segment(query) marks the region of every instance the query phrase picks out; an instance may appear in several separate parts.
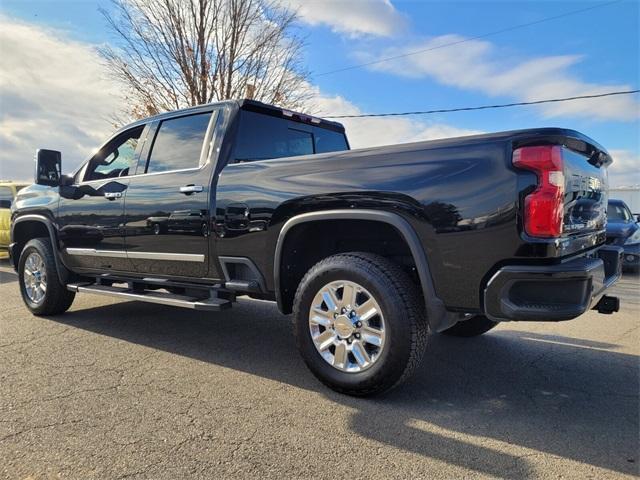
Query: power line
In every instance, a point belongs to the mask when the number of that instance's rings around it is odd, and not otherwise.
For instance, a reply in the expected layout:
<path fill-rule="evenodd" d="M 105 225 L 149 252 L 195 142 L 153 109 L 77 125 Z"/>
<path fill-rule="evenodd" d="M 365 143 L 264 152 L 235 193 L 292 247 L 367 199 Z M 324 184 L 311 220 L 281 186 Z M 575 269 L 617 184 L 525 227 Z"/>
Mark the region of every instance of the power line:
<path fill-rule="evenodd" d="M 322 115 L 323 118 L 339 119 L 346 118 L 378 117 L 397 116 L 419 115 L 441 113 L 448 113 L 455 112 L 502 108 L 550 103 L 554 103 L 584 99 L 589 99 L 619 95 L 634 94 L 640 92 L 640 89 L 625 91 L 617 91 L 591 95 L 586 95 L 570 97 L 550 99 L 503 104 L 488 105 L 469 107 L 463 107 L 447 109 L 440 109 L 421 111 L 398 112 L 388 113 L 368 114 L 346 115 Z"/>
<path fill-rule="evenodd" d="M 522 28 L 554 20 L 562 18 L 598 8 L 621 2 L 623 0 L 614 0 L 612 1 L 576 10 L 530 22 L 516 25 L 487 33 L 456 41 L 447 43 L 433 47 L 414 51 L 394 56 L 384 58 L 360 64 L 345 67 L 312 75 L 314 77 L 319 77 L 360 68 L 410 56 L 465 43 L 475 40 L 481 39 Z"/>

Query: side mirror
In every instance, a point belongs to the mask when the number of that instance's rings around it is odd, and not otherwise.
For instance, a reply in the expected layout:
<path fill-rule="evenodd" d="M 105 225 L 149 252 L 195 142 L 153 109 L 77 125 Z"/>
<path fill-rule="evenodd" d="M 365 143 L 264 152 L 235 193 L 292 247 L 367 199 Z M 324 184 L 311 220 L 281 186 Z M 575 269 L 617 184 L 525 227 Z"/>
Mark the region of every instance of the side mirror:
<path fill-rule="evenodd" d="M 70 186 L 74 184 L 74 177 L 71 175 L 65 174 L 60 176 L 60 186 Z"/>
<path fill-rule="evenodd" d="M 11 200 L 6 199 L 2 199 L 1 201 L 0 199 L 0 208 L 7 209 L 11 208 Z"/>
<path fill-rule="evenodd" d="M 636 217 L 636 221 L 639 222 L 640 222 L 640 214 L 637 214 Z"/>
<path fill-rule="evenodd" d="M 36 153 L 35 183 L 40 185 L 57 186 L 60 184 L 61 172 L 61 152 L 52 150 L 42 149 L 38 149 Z"/>

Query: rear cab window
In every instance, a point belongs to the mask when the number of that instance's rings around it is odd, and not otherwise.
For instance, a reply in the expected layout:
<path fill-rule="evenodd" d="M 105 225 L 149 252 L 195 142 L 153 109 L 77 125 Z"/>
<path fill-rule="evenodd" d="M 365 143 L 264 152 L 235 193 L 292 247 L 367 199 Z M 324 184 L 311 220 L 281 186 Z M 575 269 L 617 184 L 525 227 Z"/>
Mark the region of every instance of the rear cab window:
<path fill-rule="evenodd" d="M 252 111 L 241 110 L 239 128 L 233 159 L 237 162 L 246 162 L 320 153 L 348 150 L 348 144 L 344 132 L 311 124 L 290 120 L 285 117 L 279 117 Z"/>

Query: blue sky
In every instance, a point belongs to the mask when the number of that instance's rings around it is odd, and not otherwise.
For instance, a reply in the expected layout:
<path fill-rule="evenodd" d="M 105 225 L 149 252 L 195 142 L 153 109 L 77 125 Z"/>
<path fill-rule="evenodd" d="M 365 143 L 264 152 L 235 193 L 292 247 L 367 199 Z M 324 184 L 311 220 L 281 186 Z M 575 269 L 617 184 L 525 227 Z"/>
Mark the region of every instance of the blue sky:
<path fill-rule="evenodd" d="M 640 86 L 639 1 L 622 1 L 616 3 L 571 1 L 465 1 L 390 1 L 286 0 L 300 8 L 301 20 L 298 32 L 306 37 L 305 57 L 320 98 L 319 113 L 328 114 L 401 111 L 481 105 L 632 88 Z M 529 107 L 425 116 L 385 121 L 345 121 L 356 146 L 423 139 L 460 134 L 543 126 L 560 126 L 576 129 L 594 138 L 611 150 L 618 162 L 611 179 L 616 184 L 640 183 L 639 94 L 614 99 L 585 101 L 551 107 Z M 91 47 L 111 40 L 97 6 L 110 6 L 106 1 L 17 1 L 3 0 L 0 10 L 6 22 L 17 21 L 22 25 L 55 36 L 57 42 L 70 42 Z M 588 11 L 399 60 L 328 75 L 314 75 L 355 64 L 460 40 L 596 5 L 603 5 Z M 98 138 L 99 126 L 94 124 L 91 138 Z"/>

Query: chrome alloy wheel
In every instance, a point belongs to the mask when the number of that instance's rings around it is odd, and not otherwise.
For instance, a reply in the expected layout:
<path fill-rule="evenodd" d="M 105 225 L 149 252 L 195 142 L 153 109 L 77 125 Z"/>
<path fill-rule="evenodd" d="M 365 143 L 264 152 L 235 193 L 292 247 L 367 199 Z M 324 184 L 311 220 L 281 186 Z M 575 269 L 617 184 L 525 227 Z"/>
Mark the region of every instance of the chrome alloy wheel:
<path fill-rule="evenodd" d="M 47 283 L 46 271 L 44 262 L 40 254 L 36 252 L 31 252 L 25 261 L 24 268 L 23 280 L 26 293 L 29 299 L 36 304 L 40 303 L 43 299 L 46 293 Z"/>
<path fill-rule="evenodd" d="M 334 281 L 321 288 L 313 299 L 309 314 L 309 330 L 316 349 L 327 363 L 340 371 L 356 373 L 363 371 L 372 366 L 381 355 L 385 344 L 385 323 L 381 308 L 372 294 L 363 287 L 351 281 Z"/>

